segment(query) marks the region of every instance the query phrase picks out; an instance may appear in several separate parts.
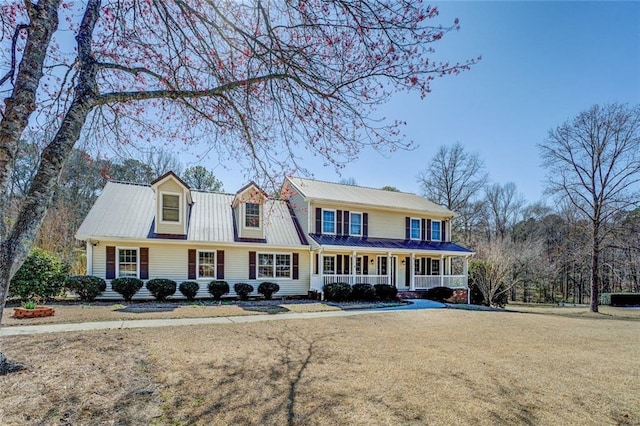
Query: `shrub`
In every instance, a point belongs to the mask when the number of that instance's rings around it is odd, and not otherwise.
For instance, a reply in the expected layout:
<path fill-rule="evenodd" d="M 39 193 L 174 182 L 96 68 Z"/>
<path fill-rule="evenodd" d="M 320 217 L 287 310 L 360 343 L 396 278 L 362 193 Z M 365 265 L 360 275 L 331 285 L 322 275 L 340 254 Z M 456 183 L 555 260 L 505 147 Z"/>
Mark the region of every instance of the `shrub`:
<path fill-rule="evenodd" d="M 350 285 L 346 283 L 332 283 L 323 285 L 323 291 L 327 300 L 337 302 L 349 300 L 352 290 Z"/>
<path fill-rule="evenodd" d="M 263 295 L 267 301 L 272 299 L 273 292 L 274 293 L 278 292 L 280 288 L 278 284 L 277 283 L 267 282 L 262 282 L 258 287 L 258 293 Z"/>
<path fill-rule="evenodd" d="M 397 287 L 387 284 L 374 284 L 375 293 L 376 297 L 381 300 L 389 301 L 396 300 L 397 296 Z"/>
<path fill-rule="evenodd" d="M 230 289 L 229 284 L 225 281 L 211 281 L 208 285 L 208 290 L 214 299 L 214 300 L 219 301 L 223 295 L 229 293 Z"/>
<path fill-rule="evenodd" d="M 447 287 L 435 287 L 428 289 L 425 293 L 425 298 L 431 300 L 440 301 L 438 302 L 443 302 L 451 297 L 454 293 L 452 289 Z"/>
<path fill-rule="evenodd" d="M 99 295 L 106 290 L 106 283 L 104 279 L 94 276 L 88 276 L 71 276 L 66 278 L 65 283 L 65 287 L 69 290 L 77 294 L 82 301 L 91 302 Z"/>
<path fill-rule="evenodd" d="M 30 253 L 23 264 L 14 276 L 10 283 L 9 290 L 9 296 L 14 297 L 18 296 L 22 301 L 33 298 L 44 299 L 49 299 L 53 298 L 61 293 L 64 287 L 65 278 L 68 272 L 69 267 L 64 263 L 54 254 L 38 248 L 34 248 Z"/>
<path fill-rule="evenodd" d="M 197 294 L 199 290 L 199 286 L 197 282 L 189 281 L 185 281 L 180 284 L 179 289 L 182 294 L 190 301 L 194 301 Z"/>
<path fill-rule="evenodd" d="M 161 301 L 165 300 L 169 296 L 175 294 L 177 285 L 175 281 L 168 279 L 155 278 L 148 281 L 146 287 L 152 294 L 156 300 Z"/>
<path fill-rule="evenodd" d="M 129 277 L 122 278 L 117 278 L 112 280 L 111 283 L 112 289 L 118 293 L 123 297 L 125 301 L 131 301 L 132 297 L 143 287 L 143 281 L 137 278 Z"/>
<path fill-rule="evenodd" d="M 236 293 L 240 298 L 240 300 L 248 300 L 248 295 L 254 291 L 254 287 L 252 285 L 244 283 L 236 283 L 234 286 L 234 290 Z"/>
<path fill-rule="evenodd" d="M 375 290 L 371 284 L 365 283 L 360 283 L 353 285 L 351 297 L 354 300 L 370 301 L 375 300 L 376 296 Z"/>

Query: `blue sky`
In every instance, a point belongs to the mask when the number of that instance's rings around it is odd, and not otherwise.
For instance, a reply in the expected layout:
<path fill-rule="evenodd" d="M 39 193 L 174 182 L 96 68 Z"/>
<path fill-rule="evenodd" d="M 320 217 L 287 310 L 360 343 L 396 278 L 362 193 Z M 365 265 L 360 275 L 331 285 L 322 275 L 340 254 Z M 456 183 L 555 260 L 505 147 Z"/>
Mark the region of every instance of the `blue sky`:
<path fill-rule="evenodd" d="M 633 104 L 640 103 L 640 2 L 437 2 L 442 23 L 451 22 L 458 16 L 462 30 L 450 34 L 434 46 L 438 58 L 456 61 L 483 55 L 482 61 L 471 70 L 454 77 L 436 79 L 432 86 L 432 93 L 422 101 L 418 96 L 398 95 L 380 111 L 380 116 L 408 121 L 404 133 L 419 146 L 415 151 L 382 155 L 372 150 L 363 152 L 359 160 L 345 166 L 339 177 L 333 168 L 310 167 L 315 178 L 332 181 L 353 177 L 358 185 L 374 187 L 392 185 L 404 191 L 420 193 L 416 177 L 424 169 L 439 146 L 461 142 L 469 152 L 477 152 L 484 161 L 492 182 L 513 182 L 529 202 L 543 200 L 544 173 L 536 144 L 546 137 L 548 131 L 596 103 L 621 102 Z M 246 182 L 241 170 L 223 169 L 212 160 L 201 164 L 214 170 L 228 192 L 233 192 Z"/>

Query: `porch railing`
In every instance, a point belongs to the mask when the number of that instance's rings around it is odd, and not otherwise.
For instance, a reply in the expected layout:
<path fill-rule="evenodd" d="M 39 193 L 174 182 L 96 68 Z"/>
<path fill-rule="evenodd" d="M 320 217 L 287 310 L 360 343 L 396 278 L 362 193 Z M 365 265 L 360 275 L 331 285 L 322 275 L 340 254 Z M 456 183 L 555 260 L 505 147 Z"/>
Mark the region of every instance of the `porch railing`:
<path fill-rule="evenodd" d="M 442 286 L 452 288 L 467 288 L 467 283 L 465 275 L 416 275 L 414 278 L 414 289 L 421 290 Z"/>
<path fill-rule="evenodd" d="M 353 275 L 343 274 L 341 275 L 312 275 L 311 280 L 311 290 L 322 291 L 322 285 L 337 282 L 343 282 L 352 285 L 358 283 L 368 283 L 373 285 L 378 284 L 390 284 L 390 277 L 386 275 Z M 414 284 L 413 289 L 418 290 L 424 290 L 436 287 L 443 286 L 451 288 L 467 288 L 467 280 L 465 275 L 416 275 L 414 278 Z M 410 287 L 409 283 L 406 287 Z"/>

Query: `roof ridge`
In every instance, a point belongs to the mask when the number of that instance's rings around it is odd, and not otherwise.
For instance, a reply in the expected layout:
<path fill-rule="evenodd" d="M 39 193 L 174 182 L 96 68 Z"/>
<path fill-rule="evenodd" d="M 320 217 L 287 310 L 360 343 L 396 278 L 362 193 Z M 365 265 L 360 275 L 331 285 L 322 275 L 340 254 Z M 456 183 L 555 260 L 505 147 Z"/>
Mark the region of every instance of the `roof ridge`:
<path fill-rule="evenodd" d="M 388 193 L 398 193 L 408 195 L 412 195 L 425 198 L 413 192 L 408 192 L 397 190 L 399 191 L 390 191 L 380 188 L 375 188 L 370 186 L 366 186 L 355 184 L 354 185 L 342 183 L 327 181 L 329 180 L 304 178 L 295 176 L 291 176 L 292 179 L 308 180 L 311 181 L 330 184 L 343 186 L 348 187 L 353 187 L 380 191 L 384 191 Z"/>
<path fill-rule="evenodd" d="M 113 183 L 137 186 L 150 187 L 151 185 L 147 183 L 134 182 L 118 180 L 114 179 L 108 179 L 108 182 Z"/>

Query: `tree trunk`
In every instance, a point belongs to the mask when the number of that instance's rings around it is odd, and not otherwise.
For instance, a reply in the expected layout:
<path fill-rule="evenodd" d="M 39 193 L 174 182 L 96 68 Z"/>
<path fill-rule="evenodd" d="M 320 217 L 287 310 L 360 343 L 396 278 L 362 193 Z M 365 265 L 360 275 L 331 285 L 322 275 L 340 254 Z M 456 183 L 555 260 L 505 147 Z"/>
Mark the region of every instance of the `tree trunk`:
<path fill-rule="evenodd" d="M 591 274 L 591 301 L 590 308 L 591 312 L 598 313 L 598 303 L 600 282 L 599 275 L 599 258 L 600 252 L 599 229 L 598 225 L 594 223 L 593 232 L 592 251 Z"/>

